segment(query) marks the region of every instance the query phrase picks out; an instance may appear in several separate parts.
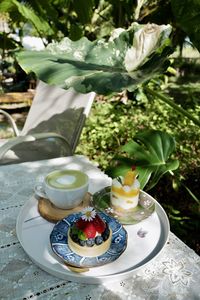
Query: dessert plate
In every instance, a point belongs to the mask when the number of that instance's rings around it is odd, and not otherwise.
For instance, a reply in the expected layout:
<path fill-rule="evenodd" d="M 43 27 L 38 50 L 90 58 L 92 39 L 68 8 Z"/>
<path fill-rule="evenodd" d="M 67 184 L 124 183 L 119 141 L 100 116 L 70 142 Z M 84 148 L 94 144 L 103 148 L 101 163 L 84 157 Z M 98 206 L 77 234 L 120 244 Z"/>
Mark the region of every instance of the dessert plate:
<path fill-rule="evenodd" d="M 92 205 L 97 209 L 105 212 L 116 218 L 123 224 L 135 224 L 142 221 L 147 218 L 154 212 L 155 208 L 155 201 L 153 197 L 143 191 L 140 191 L 138 206 L 133 209 L 129 210 L 116 211 L 112 205 L 110 196 L 111 188 L 112 187 L 108 186 L 97 192 L 93 195 L 92 200 Z"/>
<path fill-rule="evenodd" d="M 56 224 L 53 229 L 50 235 L 50 240 L 51 246 L 55 254 L 56 254 L 68 264 L 77 267 L 89 267 L 87 268 L 101 266 L 112 262 L 116 260 L 125 250 L 127 245 L 127 232 L 123 227 L 117 220 L 112 217 L 101 212 L 100 215 L 104 221 L 108 224 L 112 231 L 112 236 L 111 245 L 109 249 L 103 254 L 99 256 L 95 257 L 86 257 L 80 256 L 73 252 L 68 245 L 68 231 L 70 227 L 74 222 L 80 218 L 81 213 L 73 214 L 65 218 Z"/>
<path fill-rule="evenodd" d="M 156 258 L 160 254 L 168 239 L 169 233 L 169 222 L 165 212 L 155 199 L 155 211 L 146 219 L 134 225 L 125 225 L 124 227 L 127 232 L 128 237 L 127 242 L 127 246 L 125 250 L 119 258 L 112 262 L 102 266 L 91 268 L 87 272 L 81 273 L 72 272 L 66 265 L 63 260 L 59 259 L 57 255 L 53 251 L 50 242 L 50 235 L 55 225 L 52 223 L 44 219 L 38 212 L 38 200 L 33 196 L 28 199 L 23 207 L 22 207 L 17 219 L 16 230 L 17 236 L 20 243 L 24 250 L 33 262 L 37 264 L 42 269 L 47 272 L 64 280 L 69 280 L 81 283 L 95 284 L 118 280 L 122 280 L 129 277 Z"/>

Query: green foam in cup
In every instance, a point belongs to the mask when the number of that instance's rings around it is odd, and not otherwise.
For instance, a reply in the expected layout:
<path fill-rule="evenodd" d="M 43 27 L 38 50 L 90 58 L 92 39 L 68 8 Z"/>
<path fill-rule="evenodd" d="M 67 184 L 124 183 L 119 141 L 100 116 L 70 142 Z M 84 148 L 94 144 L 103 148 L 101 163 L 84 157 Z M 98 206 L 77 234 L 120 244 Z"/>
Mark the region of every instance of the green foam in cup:
<path fill-rule="evenodd" d="M 87 184 L 88 180 L 88 179 L 87 175 L 80 171 L 76 170 L 57 170 L 59 171 L 54 171 L 47 175 L 46 180 L 45 178 L 46 184 L 47 184 L 53 188 L 64 189 L 75 189 L 83 186 Z"/>

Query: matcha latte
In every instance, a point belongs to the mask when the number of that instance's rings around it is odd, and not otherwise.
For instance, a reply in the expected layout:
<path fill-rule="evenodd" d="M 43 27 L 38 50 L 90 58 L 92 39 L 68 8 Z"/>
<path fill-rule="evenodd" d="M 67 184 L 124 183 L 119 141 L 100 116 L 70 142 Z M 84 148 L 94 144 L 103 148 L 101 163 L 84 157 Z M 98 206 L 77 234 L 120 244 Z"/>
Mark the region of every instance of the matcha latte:
<path fill-rule="evenodd" d="M 46 175 L 44 182 L 44 189 L 48 199 L 57 207 L 63 209 L 70 209 L 75 207 L 79 205 L 82 201 L 84 197 L 88 190 L 89 180 L 88 176 L 84 172 L 76 170 L 56 170 Z"/>
<path fill-rule="evenodd" d="M 45 180 L 47 184 L 51 187 L 61 189 L 71 189 L 78 188 L 87 184 L 88 180 L 88 176 L 82 172 L 74 170 L 58 170 L 48 174 Z"/>

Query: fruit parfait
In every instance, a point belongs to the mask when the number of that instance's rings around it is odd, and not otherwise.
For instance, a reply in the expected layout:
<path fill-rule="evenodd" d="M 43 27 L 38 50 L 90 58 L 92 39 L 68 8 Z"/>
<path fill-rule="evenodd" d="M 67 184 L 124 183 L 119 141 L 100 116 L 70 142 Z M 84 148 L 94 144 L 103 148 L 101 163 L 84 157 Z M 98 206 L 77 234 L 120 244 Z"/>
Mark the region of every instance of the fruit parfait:
<path fill-rule="evenodd" d="M 106 252 L 110 248 L 112 236 L 112 231 L 107 224 L 101 217 L 93 207 L 87 207 L 82 210 L 80 218 L 73 223 L 68 232 L 68 244 L 70 249 L 75 253 L 81 256 L 88 257 L 94 257 L 99 256 Z"/>
<path fill-rule="evenodd" d="M 140 188 L 140 183 L 137 178 L 137 172 L 135 167 L 131 167 L 133 168 L 127 172 L 124 177 L 120 176 L 114 179 L 113 178 L 111 189 L 111 201 L 113 208 L 117 211 L 131 210 L 135 208 L 138 205 Z"/>

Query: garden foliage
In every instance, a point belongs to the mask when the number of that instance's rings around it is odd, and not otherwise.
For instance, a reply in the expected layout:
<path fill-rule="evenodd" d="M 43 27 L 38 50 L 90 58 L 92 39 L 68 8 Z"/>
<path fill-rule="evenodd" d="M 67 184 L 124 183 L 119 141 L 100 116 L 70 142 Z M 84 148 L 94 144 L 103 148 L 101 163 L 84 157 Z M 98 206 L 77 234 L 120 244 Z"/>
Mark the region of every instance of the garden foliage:
<path fill-rule="evenodd" d="M 174 138 L 167 133 L 156 130 L 143 130 L 135 135 L 133 139 L 123 146 L 121 148 L 121 154 L 114 157 L 115 164 L 112 168 L 111 165 L 107 170 L 112 177 L 116 177 L 125 174 L 129 169 L 130 171 L 130 166 L 136 166 L 137 171 L 139 175 L 140 185 L 143 190 L 148 182 L 147 190 L 153 188 L 157 184 L 159 180 L 163 175 L 169 171 L 177 169 L 179 164 L 178 160 L 174 160 L 170 159 L 170 155 L 172 154 L 175 149 L 175 142 Z"/>

